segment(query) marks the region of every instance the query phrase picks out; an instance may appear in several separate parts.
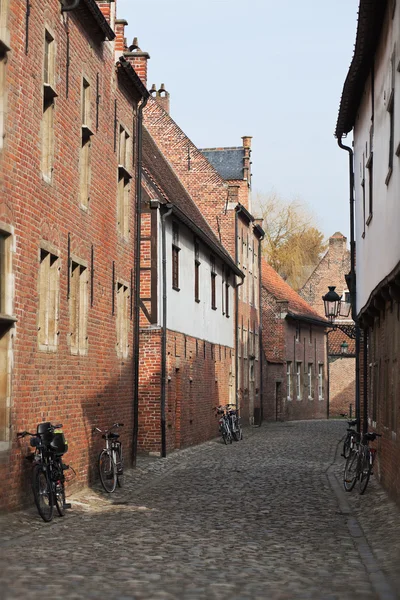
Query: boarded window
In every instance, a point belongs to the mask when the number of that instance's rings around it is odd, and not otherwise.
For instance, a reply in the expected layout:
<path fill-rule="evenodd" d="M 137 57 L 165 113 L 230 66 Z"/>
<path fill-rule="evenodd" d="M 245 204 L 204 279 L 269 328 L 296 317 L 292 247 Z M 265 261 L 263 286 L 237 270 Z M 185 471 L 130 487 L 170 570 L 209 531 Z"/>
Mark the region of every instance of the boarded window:
<path fill-rule="evenodd" d="M 52 177 L 54 157 L 54 101 L 57 95 L 55 89 L 55 46 L 54 39 L 50 33 L 46 29 L 45 33 L 44 46 L 43 86 L 43 105 L 42 128 L 42 172 L 46 180 L 50 181 Z"/>
<path fill-rule="evenodd" d="M 127 358 L 129 354 L 129 343 L 130 321 L 130 295 L 128 286 L 121 283 L 117 283 L 117 324 L 116 322 L 117 330 L 117 353 L 120 358 Z"/>
<path fill-rule="evenodd" d="M 88 313 L 88 271 L 86 267 L 78 263 L 73 261 L 71 271 L 70 304 L 70 344 L 71 352 L 75 354 L 86 354 L 88 349 L 87 323 Z"/>
<path fill-rule="evenodd" d="M 57 349 L 58 341 L 59 298 L 59 258 L 55 255 L 41 248 L 40 255 L 39 280 L 39 304 L 38 327 L 38 343 L 41 350 L 55 351 Z"/>

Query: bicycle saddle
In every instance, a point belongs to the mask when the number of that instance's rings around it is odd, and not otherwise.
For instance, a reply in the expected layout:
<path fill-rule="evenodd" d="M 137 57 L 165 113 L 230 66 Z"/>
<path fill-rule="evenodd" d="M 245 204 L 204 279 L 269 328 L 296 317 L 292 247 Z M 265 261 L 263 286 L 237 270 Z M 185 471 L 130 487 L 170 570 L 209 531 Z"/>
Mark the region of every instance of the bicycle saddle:
<path fill-rule="evenodd" d="M 354 420 L 347 421 L 347 422 L 349 426 L 349 427 L 353 427 L 353 426 L 357 425 L 357 421 L 356 419 Z"/>
<path fill-rule="evenodd" d="M 106 439 L 117 439 L 121 436 L 120 435 L 112 432 L 110 432 L 101 436 L 103 437 L 101 438 Z"/>

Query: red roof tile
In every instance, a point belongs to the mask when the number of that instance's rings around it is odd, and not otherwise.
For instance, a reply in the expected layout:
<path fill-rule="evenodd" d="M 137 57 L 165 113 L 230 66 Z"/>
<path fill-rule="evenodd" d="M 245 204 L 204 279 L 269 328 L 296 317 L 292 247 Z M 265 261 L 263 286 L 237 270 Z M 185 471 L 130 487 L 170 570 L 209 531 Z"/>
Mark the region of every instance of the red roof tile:
<path fill-rule="evenodd" d="M 276 300 L 283 301 L 288 301 L 288 307 L 290 312 L 300 317 L 303 316 L 309 319 L 311 318 L 321 322 L 325 321 L 321 317 L 304 299 L 300 297 L 298 293 L 286 283 L 276 271 L 262 258 L 262 287 L 274 296 Z M 328 326 L 330 322 L 326 321 L 326 325 Z"/>

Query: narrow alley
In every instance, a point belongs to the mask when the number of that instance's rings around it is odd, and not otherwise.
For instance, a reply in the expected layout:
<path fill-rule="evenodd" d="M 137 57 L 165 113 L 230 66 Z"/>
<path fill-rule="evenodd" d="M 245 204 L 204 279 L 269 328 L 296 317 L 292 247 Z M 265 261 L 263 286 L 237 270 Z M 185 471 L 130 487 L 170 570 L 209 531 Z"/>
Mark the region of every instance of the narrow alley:
<path fill-rule="evenodd" d="M 107 497 L 96 488 L 72 497 L 72 508 L 64 519 L 56 517 L 51 524 L 43 524 L 34 509 L 1 517 L 0 549 L 1 553 L 0 597 L 4 600 L 62 598 L 66 600 L 104 597 L 121 600 L 150 600 L 271 599 L 288 600 L 304 598 L 347 600 L 357 598 L 395 600 L 400 589 L 400 553 L 398 544 L 393 543 L 400 533 L 400 513 L 373 478 L 364 496 L 342 492 L 340 477 L 343 465 L 338 442 L 345 428 L 341 420 L 268 424 L 260 428 L 245 429 L 245 440 L 226 447 L 218 439 L 171 455 L 166 460 L 142 459 L 137 470 L 127 472 L 125 488 Z"/>

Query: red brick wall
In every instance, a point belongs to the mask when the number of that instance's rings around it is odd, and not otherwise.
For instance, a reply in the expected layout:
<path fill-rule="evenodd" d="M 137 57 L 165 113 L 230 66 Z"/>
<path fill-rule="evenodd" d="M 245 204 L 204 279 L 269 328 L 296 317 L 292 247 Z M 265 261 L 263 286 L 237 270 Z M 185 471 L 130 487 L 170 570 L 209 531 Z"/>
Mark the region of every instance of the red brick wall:
<path fill-rule="evenodd" d="M 262 294 L 263 318 L 263 396 L 264 418 L 268 420 L 286 420 L 326 418 L 327 412 L 326 355 L 324 328 L 312 326 L 310 339 L 310 324 L 304 322 L 300 324 L 300 339 L 296 342 L 296 322 L 281 317 L 282 305 L 263 287 Z M 295 362 L 301 362 L 302 366 L 301 383 L 301 400 L 295 399 Z M 324 364 L 324 400 L 318 400 L 318 367 L 320 363 Z M 286 361 L 292 362 L 292 385 L 291 400 L 288 400 Z M 313 364 L 313 388 L 312 399 L 308 398 L 308 363 Z"/>
<path fill-rule="evenodd" d="M 11 428 L 12 451 L 0 453 L 1 507 L 13 508 L 31 498 L 28 482 L 28 470 L 23 457 L 27 451 L 26 444 L 15 441 L 17 430 L 34 429 L 39 421 L 62 421 L 70 449 L 66 458 L 76 472 L 75 484 L 80 485 L 88 481 L 95 471 L 95 459 L 102 440 L 91 436 L 91 426 L 105 427 L 118 420 L 126 423 L 122 435 L 128 462 L 131 451 L 133 387 L 132 374 L 133 347 L 130 342 L 129 358 L 121 361 L 116 354 L 116 316 L 112 314 L 112 264 L 114 260 L 116 277 L 129 283 L 134 265 L 134 214 L 130 221 L 130 240 L 124 241 L 117 233 L 116 210 L 118 158 L 114 148 L 114 100 L 117 99 L 117 118 L 132 132 L 133 106 L 127 95 L 116 87 L 113 47 L 107 43 L 99 47 L 74 14 L 69 16 L 70 44 L 69 96 L 66 98 L 66 31 L 60 16 L 60 3 L 48 0 L 38 3 L 32 8 L 29 21 L 29 52 L 25 55 L 25 4 L 17 0 L 10 0 L 11 53 L 7 66 L 7 82 L 8 100 L 4 148 L 0 154 L 0 220 L 15 228 L 16 251 L 13 257 L 13 272 L 15 276 L 14 311 L 18 321 L 14 330 L 13 351 Z M 60 265 L 59 343 L 56 353 L 38 351 L 37 331 L 39 248 L 42 241 L 50 243 L 59 251 Z M 69 347 L 69 306 L 67 298 L 68 234 L 71 242 L 71 253 L 86 261 L 90 270 L 91 248 L 94 247 L 93 305 L 88 308 L 88 356 L 72 356 Z M 50 26 L 56 45 L 56 92 L 54 125 L 55 141 L 53 183 L 45 183 L 40 174 L 44 24 Z M 88 211 L 81 210 L 79 199 L 79 156 L 81 144 L 81 97 L 82 75 L 91 83 L 92 152 L 90 201 Z M 98 72 L 100 84 L 99 127 L 95 132 L 96 110 L 96 79 Z M 134 207 L 134 184 L 131 193 L 131 206 Z M 131 320 L 130 340 L 133 334 L 133 324 Z"/>
<path fill-rule="evenodd" d="M 229 376 L 233 366 L 233 353 L 231 348 L 214 344 L 172 331 L 167 331 L 167 357 L 166 406 L 166 430 L 167 452 L 200 443 L 218 435 L 218 421 L 213 410 L 215 406 L 227 404 L 230 400 L 230 389 L 233 379 Z M 140 387 L 139 446 L 141 451 L 161 453 L 161 330 L 143 330 L 141 332 L 141 363 L 139 383 Z"/>
<path fill-rule="evenodd" d="M 336 417 L 343 413 L 350 414 L 350 403 L 352 406 L 352 416 L 355 417 L 355 358 L 330 358 L 329 371 L 330 388 L 329 393 L 329 413 L 331 417 Z"/>

